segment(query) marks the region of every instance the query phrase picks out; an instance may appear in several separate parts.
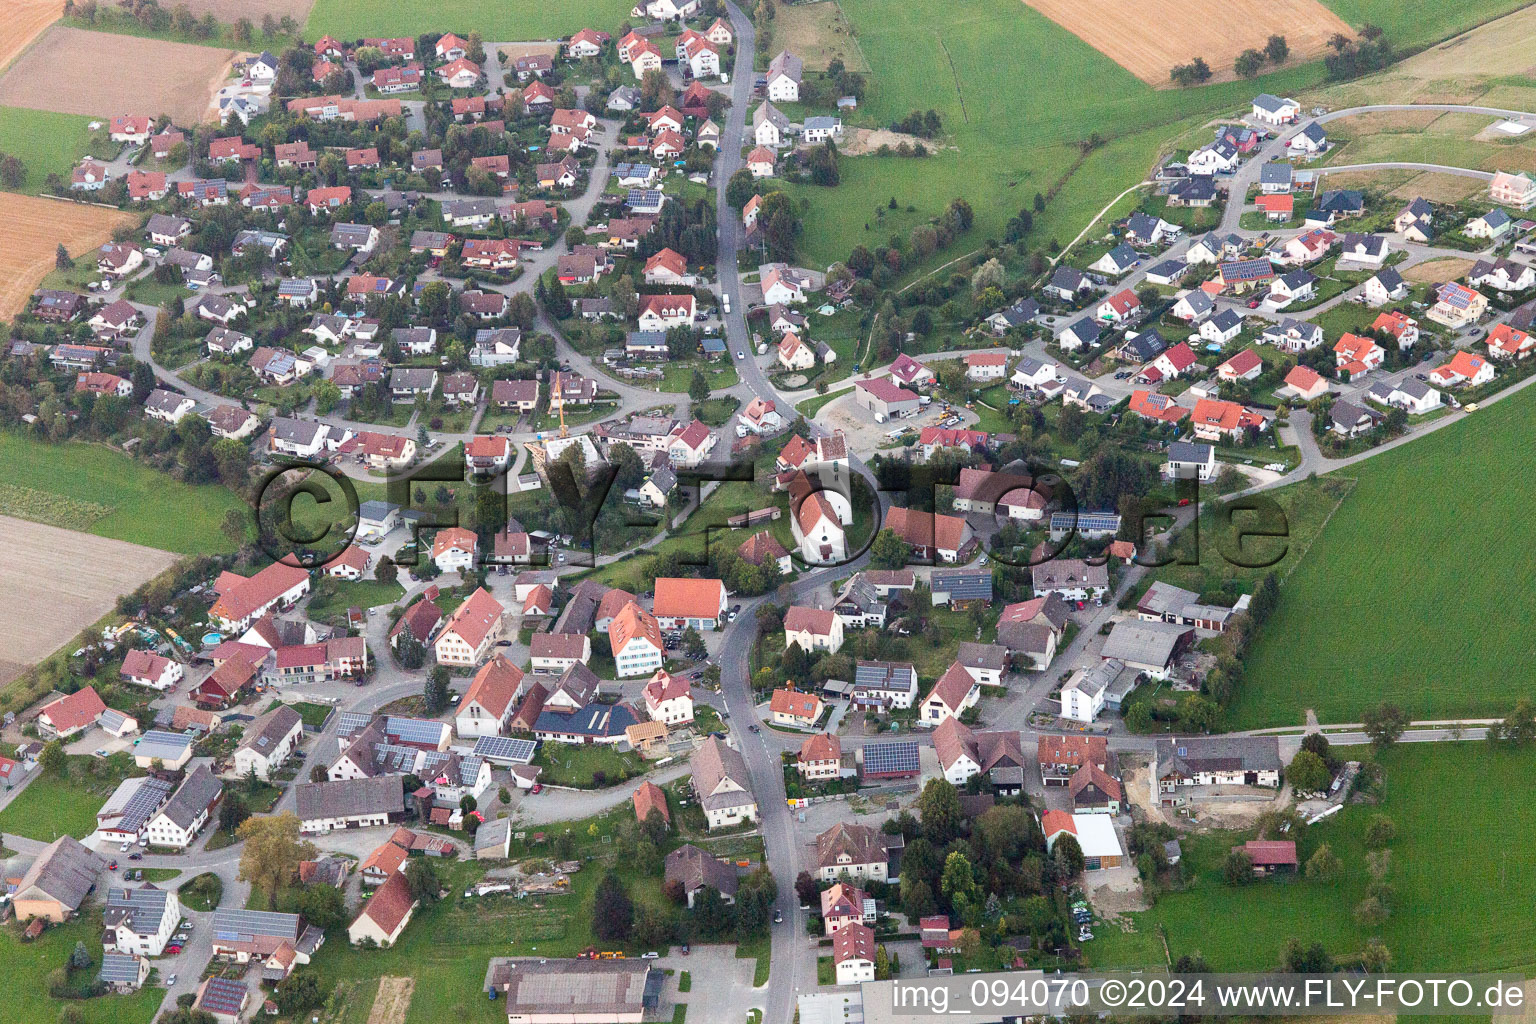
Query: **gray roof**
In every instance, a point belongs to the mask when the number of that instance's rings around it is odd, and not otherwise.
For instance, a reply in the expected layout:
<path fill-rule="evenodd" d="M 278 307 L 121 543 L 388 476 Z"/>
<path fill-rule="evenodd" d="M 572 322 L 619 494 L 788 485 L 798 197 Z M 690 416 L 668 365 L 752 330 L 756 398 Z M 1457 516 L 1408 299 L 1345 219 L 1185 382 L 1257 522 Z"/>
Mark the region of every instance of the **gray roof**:
<path fill-rule="evenodd" d="M 1213 446 L 1208 444 L 1174 441 L 1169 443 L 1167 453 L 1169 461 L 1192 463 L 1203 463 L 1211 461 L 1214 450 Z"/>
<path fill-rule="evenodd" d="M 932 574 L 931 589 L 935 592 L 947 592 L 952 600 L 990 600 L 993 593 L 993 577 L 990 569 L 960 569 L 941 571 L 937 570 Z"/>
<path fill-rule="evenodd" d="M 190 401 L 187 396 L 166 390 L 157 388 L 145 399 L 145 408 L 172 414 L 185 402 Z"/>
<path fill-rule="evenodd" d="M 358 510 L 359 520 L 363 522 L 369 521 L 381 522 L 393 512 L 397 510 L 398 506 L 379 500 L 371 500 L 360 503 Z"/>
<path fill-rule="evenodd" d="M 1080 669 L 1066 684 L 1066 688 L 1075 689 L 1093 698 L 1105 691 L 1125 667 L 1123 662 L 1112 658 L 1084 669 Z"/>
<path fill-rule="evenodd" d="M 802 80 L 803 64 L 802 59 L 786 50 L 776 55 L 770 63 L 767 76 L 770 80 L 777 75 L 782 73 L 798 83 Z"/>
<path fill-rule="evenodd" d="M 1273 112 L 1279 110 L 1287 103 L 1292 103 L 1296 101 L 1283 99 L 1272 94 L 1265 93 L 1257 96 L 1253 101 L 1253 105 L 1258 107 L 1262 110 Z"/>
<path fill-rule="evenodd" d="M 1495 208 L 1483 216 L 1482 220 L 1491 227 L 1497 227 L 1510 222 L 1508 215 L 1501 209 Z"/>
<path fill-rule="evenodd" d="M 171 894 L 152 885 L 146 885 L 137 889 L 109 888 L 103 914 L 104 925 L 110 929 L 122 924 L 138 935 L 154 934 L 164 919 L 167 905 Z"/>
<path fill-rule="evenodd" d="M 305 446 L 312 444 L 320 432 L 328 429 L 325 424 L 313 421 L 274 417 L 270 426 L 271 434 L 275 439 Z"/>
<path fill-rule="evenodd" d="M 222 781 L 212 774 L 207 765 L 199 764 L 184 780 L 160 812 L 183 830 L 189 829 L 199 816 L 217 800 L 222 791 Z"/>
<path fill-rule="evenodd" d="M 135 757 L 156 758 L 166 762 L 180 759 L 192 744 L 192 739 L 184 734 L 161 730 L 150 730 L 143 735 L 134 748 Z"/>
<path fill-rule="evenodd" d="M 770 102 L 765 100 L 752 114 L 752 126 L 754 130 L 764 122 L 770 122 L 781 131 L 786 130 L 790 123 L 789 119 Z"/>
<path fill-rule="evenodd" d="M 1155 581 L 1137 604 L 1137 610 L 1160 615 L 1170 613 L 1181 614 L 1186 607 L 1199 601 L 1199 594 L 1162 581 Z M 1203 445 L 1190 445 L 1189 447 L 1210 447 Z"/>
<path fill-rule="evenodd" d="M 691 893 L 704 886 L 712 887 L 723 895 L 735 897 L 738 887 L 738 879 L 735 869 L 710 854 L 691 844 L 686 844 L 665 857 L 665 877 L 668 882 L 675 880 L 681 882 L 686 892 Z"/>
<path fill-rule="evenodd" d="M 1347 400 L 1339 399 L 1332 406 L 1330 412 L 1331 423 L 1346 430 L 1352 430 L 1358 427 L 1362 419 L 1368 419 L 1374 423 L 1382 418 L 1380 414 L 1373 410 L 1355 404 Z"/>
<path fill-rule="evenodd" d="M 1300 134 L 1315 142 L 1320 143 L 1326 141 L 1326 133 L 1318 122 L 1312 121 L 1301 130 Z"/>
<path fill-rule="evenodd" d="M 104 953 L 99 975 L 100 980 L 106 984 L 137 984 L 140 976 L 140 958 L 126 954 Z"/>
<path fill-rule="evenodd" d="M 486 821 L 478 828 L 474 836 L 474 848 L 476 852 L 504 846 L 507 841 L 512 825 L 511 819 L 503 818 Z"/>
<path fill-rule="evenodd" d="M 215 910 L 211 926 L 214 939 L 224 943 L 249 942 L 255 937 L 269 937 L 294 941 L 299 939 L 301 919 L 298 914 L 227 908 Z"/>
<path fill-rule="evenodd" d="M 890 689 L 908 693 L 914 684 L 915 668 L 909 663 L 861 660 L 856 662 L 854 685 L 858 687 L 877 689 Z"/>
<path fill-rule="evenodd" d="M 1114 247 L 1106 254 L 1115 265 L 1122 267 L 1130 266 L 1140 258 L 1138 253 L 1128 245 L 1122 243 Z"/>
<path fill-rule="evenodd" d="M 1397 384 L 1396 389 L 1416 399 L 1421 399 L 1432 393 L 1438 393 L 1436 389 L 1430 386 L 1427 382 L 1419 380 L 1415 377 L 1407 376 Z"/>
<path fill-rule="evenodd" d="M 1085 280 L 1085 275 L 1078 269 L 1067 266 L 1058 266 L 1048 283 L 1050 287 L 1075 291 L 1081 288 Z"/>
<path fill-rule="evenodd" d="M 259 717 L 248 726 L 237 749 L 249 749 L 266 757 L 294 727 L 302 725 L 302 718 L 291 706 L 284 704 Z"/>
<path fill-rule="evenodd" d="M 638 1014 L 657 1005 L 665 977 L 641 960 L 509 959 L 493 960 L 487 975 L 487 986 L 505 989 L 507 1012 L 530 1017 L 559 1016 L 566 1018 L 615 1019 L 620 1016 Z"/>
<path fill-rule="evenodd" d="M 300 819 L 305 821 L 326 818 L 339 818 L 378 813 L 398 814 L 404 811 L 403 789 L 400 778 L 392 775 L 380 775 L 370 778 L 354 780 L 299 784 L 294 787 L 296 811 Z"/>
<path fill-rule="evenodd" d="M 18 899 L 33 888 L 72 911 L 76 910 L 95 884 L 98 875 L 106 866 L 105 860 L 70 836 L 64 836 L 47 846 L 24 874 L 16 890 Z"/>
<path fill-rule="evenodd" d="M 191 222 L 186 218 L 177 216 L 162 214 L 155 214 L 150 217 L 145 226 L 146 233 L 153 234 L 178 235 L 184 228 L 189 227 Z"/>
<path fill-rule="evenodd" d="M 1234 309 L 1226 308 L 1217 312 L 1212 319 L 1213 326 L 1224 332 L 1241 325 L 1242 318 Z"/>
<path fill-rule="evenodd" d="M 427 390 L 434 386 L 436 379 L 436 371 L 429 368 L 397 368 L 391 371 L 390 380 L 391 389 Z"/>
<path fill-rule="evenodd" d="M 1292 290 L 1303 287 L 1316 281 L 1316 277 L 1308 271 L 1303 269 L 1299 269 L 1287 273 L 1279 278 L 1279 282 Z"/>
<path fill-rule="evenodd" d="M 1279 162 L 1267 162 L 1260 167 L 1260 183 L 1276 184 L 1274 183 L 1289 184 L 1292 179 L 1292 168 L 1290 164 Z"/>
<path fill-rule="evenodd" d="M 1200 289 L 1194 289 L 1179 298 L 1196 314 L 1214 308 L 1214 302 L 1208 293 Z"/>
<path fill-rule="evenodd" d="M 374 229 L 366 224 L 340 223 L 334 225 L 330 237 L 332 244 L 342 244 L 352 246 L 361 246 L 367 244 L 370 236 Z"/>
<path fill-rule="evenodd" d="M 1278 770 L 1282 767 L 1277 737 L 1210 736 L 1162 739 L 1157 741 L 1155 752 L 1156 767 L 1159 778 L 1172 774 L 1191 775 L 1204 771 L 1241 770 Z"/>
<path fill-rule="evenodd" d="M 956 661 L 967 667 L 982 668 L 1000 671 L 1006 666 L 1008 650 L 1005 646 L 998 644 L 987 644 L 972 642 L 963 642 L 958 647 Z"/>
<path fill-rule="evenodd" d="M 1101 656 L 1141 665 L 1168 666 L 1180 639 L 1193 632 L 1193 628 L 1169 623 L 1132 620 L 1123 620 L 1115 626 L 1101 649 Z"/>
<path fill-rule="evenodd" d="M 1100 325 L 1090 316 L 1085 316 L 1063 328 L 1062 334 L 1070 332 L 1083 344 L 1094 344 L 1100 336 L 1101 330 Z"/>
<path fill-rule="evenodd" d="M 1393 291 L 1403 284 L 1403 279 L 1395 267 L 1384 267 L 1374 275 L 1376 280 L 1388 291 Z"/>

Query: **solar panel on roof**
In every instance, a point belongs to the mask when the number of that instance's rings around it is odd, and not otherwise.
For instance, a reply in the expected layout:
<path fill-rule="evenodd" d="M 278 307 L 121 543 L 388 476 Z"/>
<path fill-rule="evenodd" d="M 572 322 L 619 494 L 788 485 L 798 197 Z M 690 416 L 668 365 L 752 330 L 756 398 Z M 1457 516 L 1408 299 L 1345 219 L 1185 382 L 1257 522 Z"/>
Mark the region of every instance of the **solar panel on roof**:
<path fill-rule="evenodd" d="M 338 733 L 343 737 L 354 735 L 366 728 L 372 718 L 371 714 L 356 712 L 342 712 L 338 719 Z"/>
<path fill-rule="evenodd" d="M 864 747 L 864 770 L 866 774 L 888 774 L 915 773 L 920 770 L 919 746 L 914 740 L 869 744 Z"/>
<path fill-rule="evenodd" d="M 477 740 L 472 754 L 492 761 L 525 764 L 531 762 L 538 744 L 533 740 L 500 736 L 481 736 Z"/>
<path fill-rule="evenodd" d="M 386 721 L 385 731 L 393 738 L 402 743 L 422 743 L 434 745 L 441 741 L 443 729 L 442 723 L 432 721 L 390 716 Z"/>

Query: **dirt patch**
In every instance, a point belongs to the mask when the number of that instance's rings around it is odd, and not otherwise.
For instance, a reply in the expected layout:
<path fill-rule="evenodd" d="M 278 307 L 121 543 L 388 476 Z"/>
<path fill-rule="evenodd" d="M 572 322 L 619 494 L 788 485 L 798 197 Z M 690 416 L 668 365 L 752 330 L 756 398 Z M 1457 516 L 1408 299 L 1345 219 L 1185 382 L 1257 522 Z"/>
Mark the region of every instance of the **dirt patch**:
<path fill-rule="evenodd" d="M 848 439 L 851 447 L 857 450 L 870 450 L 889 443 L 891 432 L 905 428 L 919 434 L 924 427 L 936 425 L 944 418 L 943 412 L 931 409 L 916 416 L 880 423 L 874 422 L 872 414 L 856 402 L 853 390 L 849 390 L 820 409 L 814 418 L 818 424 L 832 431 L 842 431 Z M 956 409 L 963 421 L 959 426 L 971 426 L 978 417 L 968 410 Z"/>
<path fill-rule="evenodd" d="M 838 146 L 840 154 L 846 156 L 868 155 L 876 152 L 882 146 L 889 146 L 893 151 L 904 144 L 911 148 L 919 144 L 931 152 L 942 147 L 936 146 L 931 140 L 924 140 L 914 135 L 882 129 L 870 129 L 854 127 L 845 127 L 844 140 Z"/>
<path fill-rule="evenodd" d="M 1445 258 L 1425 262 L 1400 270 L 1401 276 L 1410 283 L 1432 283 L 1456 280 L 1464 276 L 1476 262 L 1469 259 Z"/>
<path fill-rule="evenodd" d="M 414 989 L 414 978 L 408 977 L 380 976 L 378 989 L 366 1024 L 404 1024 Z"/>
<path fill-rule="evenodd" d="M 1234 80 L 1233 60 L 1247 48 L 1262 48 L 1270 34 L 1284 34 L 1290 47 L 1289 63 L 1301 62 L 1323 53 L 1328 39 L 1337 33 L 1354 36 L 1349 24 L 1315 0 L 1156 0 L 1143 4 L 1129 4 L 1119 0 L 1026 0 L 1027 4 L 1152 86 L 1171 88 L 1170 69 L 1202 55 L 1219 80 Z"/>
<path fill-rule="evenodd" d="M 179 557 L 171 553 L 0 515 L 0 637 L 4 637 L 5 661 L 0 662 L 0 683 L 14 677 L 19 671 L 45 658 L 112 609 L 117 599 L 172 565 Z M 38 609 L 47 609 L 47 615 L 37 615 Z"/>
<path fill-rule="evenodd" d="M 1441 117 L 1441 113 L 1437 111 L 1376 111 L 1338 119 L 1328 124 L 1329 135 L 1342 139 L 1354 138 L 1375 133 L 1422 131 Z"/>
<path fill-rule="evenodd" d="M 57 245 L 63 244 L 70 253 L 77 256 L 99 246 L 110 239 L 112 231 L 117 225 L 132 222 L 135 216 L 124 212 L 77 203 L 4 193 L 0 193 L 0 277 L 0 317 L 7 320 L 24 308 L 33 290 L 54 266 Z"/>
<path fill-rule="evenodd" d="M 783 47 L 800 56 L 807 70 L 825 71 L 833 59 L 840 59 L 848 71 L 866 72 L 870 70 L 861 48 L 839 4 L 830 0 L 814 3 L 801 3 L 782 6 L 774 16 L 775 37 Z"/>
<path fill-rule="evenodd" d="M 1094 909 L 1103 920 L 1120 928 L 1123 932 L 1130 933 L 1135 931 L 1134 920 L 1128 915 L 1149 909 L 1150 905 L 1146 898 L 1135 867 L 1128 866 L 1105 872 L 1098 872 L 1091 876 L 1105 875 L 1116 876 L 1089 889 L 1088 898 Z"/>
<path fill-rule="evenodd" d="M 559 43 L 555 41 L 531 41 L 508 43 L 501 45 L 499 49 L 504 61 L 510 62 L 522 57 L 533 55 L 546 55 L 554 57 L 559 55 Z"/>
<path fill-rule="evenodd" d="M 6 6 L 7 13 L 0 27 L 0 69 L 4 69 L 19 54 L 46 28 L 62 15 L 62 0 L 9 0 Z"/>
<path fill-rule="evenodd" d="M 234 56 L 230 50 L 83 30 L 54 25 L 0 77 L 0 105 L 5 105 L 100 117 L 131 113 L 155 116 L 168 113 L 177 124 L 190 125 L 204 118 L 213 85 L 220 81 Z"/>
<path fill-rule="evenodd" d="M 163 5 L 168 7 L 184 4 L 197 16 L 212 12 L 218 20 L 227 24 L 232 24 L 242 17 L 249 18 L 259 31 L 264 16 L 270 14 L 277 19 L 289 14 L 302 26 L 314 4 L 314 0 L 178 0 L 175 5 Z"/>

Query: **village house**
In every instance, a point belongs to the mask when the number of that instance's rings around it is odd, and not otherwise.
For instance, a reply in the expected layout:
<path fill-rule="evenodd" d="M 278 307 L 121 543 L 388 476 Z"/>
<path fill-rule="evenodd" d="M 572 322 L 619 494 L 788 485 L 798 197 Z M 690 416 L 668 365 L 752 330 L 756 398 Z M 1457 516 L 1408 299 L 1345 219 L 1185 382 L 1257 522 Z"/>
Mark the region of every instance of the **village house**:
<path fill-rule="evenodd" d="M 837 882 L 844 873 L 857 882 L 867 881 L 884 882 L 891 878 L 890 864 L 893 851 L 900 851 L 904 844 L 900 833 L 891 835 L 874 826 L 838 822 L 817 837 L 815 847 L 815 876 L 818 881 L 829 883 Z"/>

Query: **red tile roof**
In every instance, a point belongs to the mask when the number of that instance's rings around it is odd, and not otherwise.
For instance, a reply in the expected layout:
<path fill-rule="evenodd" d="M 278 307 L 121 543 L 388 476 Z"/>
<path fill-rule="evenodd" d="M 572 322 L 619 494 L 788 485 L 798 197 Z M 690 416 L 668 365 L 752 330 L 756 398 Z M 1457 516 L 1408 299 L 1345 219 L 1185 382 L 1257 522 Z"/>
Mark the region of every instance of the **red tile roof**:
<path fill-rule="evenodd" d="M 715 619 L 721 614 L 725 597 L 725 586 L 720 580 L 664 577 L 655 579 L 653 612 L 659 618 Z"/>
<path fill-rule="evenodd" d="M 777 715 L 786 715 L 812 722 L 820 715 L 822 702 L 819 697 L 805 692 L 791 689 L 780 688 L 773 691 L 770 702 L 770 711 Z"/>
<path fill-rule="evenodd" d="M 476 702 L 492 716 L 499 719 L 505 714 L 515 698 L 524 678 L 524 672 L 512 663 L 502 654 L 498 653 L 479 669 L 458 707 L 463 709 Z"/>
<path fill-rule="evenodd" d="M 92 724 L 102 712 L 106 710 L 106 706 L 93 687 L 87 686 L 74 693 L 56 700 L 41 709 L 40 716 L 46 716 L 57 732 L 66 732 Z"/>
<path fill-rule="evenodd" d="M 637 820 L 643 823 L 653 810 L 659 812 L 664 822 L 670 824 L 670 816 L 664 792 L 652 782 L 646 781 L 637 788 L 632 798 Z"/>
<path fill-rule="evenodd" d="M 500 618 L 504 610 L 502 605 L 482 586 L 453 612 L 444 628 L 443 633 L 454 632 L 472 648 L 477 648 Z"/>

